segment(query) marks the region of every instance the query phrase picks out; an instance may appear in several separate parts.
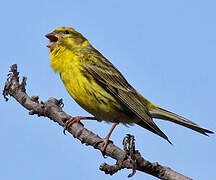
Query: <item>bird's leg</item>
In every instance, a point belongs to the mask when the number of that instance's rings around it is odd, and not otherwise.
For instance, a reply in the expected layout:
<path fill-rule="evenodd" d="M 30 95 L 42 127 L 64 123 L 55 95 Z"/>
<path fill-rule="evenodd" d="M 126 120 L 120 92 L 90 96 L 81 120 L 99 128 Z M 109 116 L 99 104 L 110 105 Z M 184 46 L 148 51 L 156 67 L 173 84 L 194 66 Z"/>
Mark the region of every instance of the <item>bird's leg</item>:
<path fill-rule="evenodd" d="M 111 128 L 109 132 L 106 137 L 101 140 L 102 141 L 97 142 L 97 144 L 99 143 L 103 143 L 102 144 L 101 152 L 104 153 L 107 146 L 109 142 L 109 139 L 113 131 L 118 124 L 119 123 L 114 123 Z"/>
<path fill-rule="evenodd" d="M 85 120 L 83 119 L 88 120 L 99 120 L 97 118 L 93 117 L 89 117 L 75 116 L 77 117 L 72 117 L 65 122 L 65 124 L 63 132 L 65 135 L 65 131 L 68 130 L 68 129 L 72 124 L 80 122 L 80 120 Z"/>

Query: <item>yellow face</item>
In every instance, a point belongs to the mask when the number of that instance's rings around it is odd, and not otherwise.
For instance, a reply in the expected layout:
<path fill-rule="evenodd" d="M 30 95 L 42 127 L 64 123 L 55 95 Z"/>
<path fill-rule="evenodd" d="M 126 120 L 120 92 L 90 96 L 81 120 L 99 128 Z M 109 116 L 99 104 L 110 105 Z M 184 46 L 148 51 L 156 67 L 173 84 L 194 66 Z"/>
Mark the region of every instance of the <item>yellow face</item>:
<path fill-rule="evenodd" d="M 85 37 L 84 37 L 79 33 L 72 28 L 62 27 L 60 27 L 58 28 L 52 32 L 46 35 L 45 35 L 50 41 L 50 43 L 46 46 L 51 49 L 49 50 L 52 51 L 56 48 L 54 47 L 56 47 L 60 45 L 63 46 L 67 47 L 71 49 L 76 48 L 82 45 L 83 42 L 87 41 Z"/>

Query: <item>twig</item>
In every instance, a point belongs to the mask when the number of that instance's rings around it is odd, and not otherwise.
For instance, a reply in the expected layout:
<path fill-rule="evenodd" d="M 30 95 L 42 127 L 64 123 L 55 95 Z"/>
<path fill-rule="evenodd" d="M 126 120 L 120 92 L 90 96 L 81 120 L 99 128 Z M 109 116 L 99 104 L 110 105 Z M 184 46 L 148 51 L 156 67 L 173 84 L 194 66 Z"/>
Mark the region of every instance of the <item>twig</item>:
<path fill-rule="evenodd" d="M 109 165 L 104 163 L 100 166 L 100 170 L 104 171 L 107 175 L 108 174 L 112 175 L 118 171 L 125 168 L 132 169 L 132 173 L 127 177 L 131 177 L 135 174 L 136 170 L 147 173 L 156 177 L 160 179 L 171 180 L 189 180 L 190 178 L 180 174 L 167 167 L 159 165 L 158 163 L 152 163 L 144 159 L 140 154 L 135 148 L 134 137 L 128 134 L 124 141 L 124 151 L 119 148 L 112 143 L 109 143 L 105 151 L 106 156 L 109 156 L 117 161 L 115 165 Z M 3 91 L 3 95 L 6 101 L 8 101 L 8 96 L 12 96 L 24 107 L 28 110 L 30 115 L 37 114 L 38 116 L 42 116 L 47 117 L 57 123 L 64 128 L 65 121 L 72 116 L 65 113 L 62 109 L 63 104 L 62 99 L 58 100 L 54 98 L 50 98 L 45 102 L 39 102 L 39 97 L 35 96 L 29 97 L 26 93 L 25 87 L 27 78 L 23 77 L 22 81 L 23 82 L 19 83 L 19 73 L 17 70 L 17 64 L 12 65 Z M 74 137 L 78 139 L 83 143 L 91 146 L 96 149 L 101 150 L 102 144 L 98 143 L 101 139 L 100 137 L 87 129 L 80 123 L 74 123 L 68 130 Z"/>

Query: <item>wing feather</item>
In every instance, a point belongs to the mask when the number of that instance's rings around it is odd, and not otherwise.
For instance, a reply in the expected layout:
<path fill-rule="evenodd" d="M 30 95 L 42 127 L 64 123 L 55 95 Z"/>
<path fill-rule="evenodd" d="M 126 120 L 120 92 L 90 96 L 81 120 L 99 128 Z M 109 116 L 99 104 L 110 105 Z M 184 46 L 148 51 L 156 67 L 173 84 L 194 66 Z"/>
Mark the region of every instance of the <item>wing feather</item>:
<path fill-rule="evenodd" d="M 88 58 L 90 58 L 84 66 L 84 67 L 104 89 L 110 93 L 135 114 L 142 122 L 141 124 L 147 129 L 155 133 L 164 138 L 170 142 L 167 137 L 158 127 L 153 121 L 146 106 L 143 103 L 135 89 L 131 86 L 123 76 L 106 58 L 101 55 L 98 51 L 94 50 L 94 52 L 90 57 L 88 53 Z"/>

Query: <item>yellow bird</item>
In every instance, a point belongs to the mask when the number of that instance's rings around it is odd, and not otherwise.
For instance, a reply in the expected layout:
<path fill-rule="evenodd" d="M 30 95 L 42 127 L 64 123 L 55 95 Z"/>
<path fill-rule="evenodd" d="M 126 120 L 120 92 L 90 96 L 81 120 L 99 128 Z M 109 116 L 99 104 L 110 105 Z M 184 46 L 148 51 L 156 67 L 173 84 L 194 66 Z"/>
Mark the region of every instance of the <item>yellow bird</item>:
<path fill-rule="evenodd" d="M 79 117 L 81 116 L 74 117 L 67 121 L 65 126 L 65 130 L 75 122 L 78 122 L 83 119 L 94 119 L 100 121 L 104 120 L 105 121 L 114 123 L 108 134 L 103 140 L 103 146 L 102 151 L 104 151 L 109 141 L 110 135 L 118 123 L 128 124 L 132 124 L 134 123 L 160 136 L 170 142 L 168 138 L 157 126 L 152 119 L 155 118 L 166 120 L 179 124 L 205 135 L 208 133 L 213 133 L 212 131 L 202 128 L 193 122 L 173 113 L 163 109 L 153 104 L 145 98 L 131 86 L 119 71 L 115 68 L 113 64 L 106 59 L 101 53 L 94 48 L 83 35 L 71 28 L 64 27 L 60 27 L 45 36 L 50 40 L 48 47 L 50 50 L 51 66 L 55 71 L 59 73 L 62 80 L 67 90 L 74 100 L 84 109 L 95 117 Z"/>

